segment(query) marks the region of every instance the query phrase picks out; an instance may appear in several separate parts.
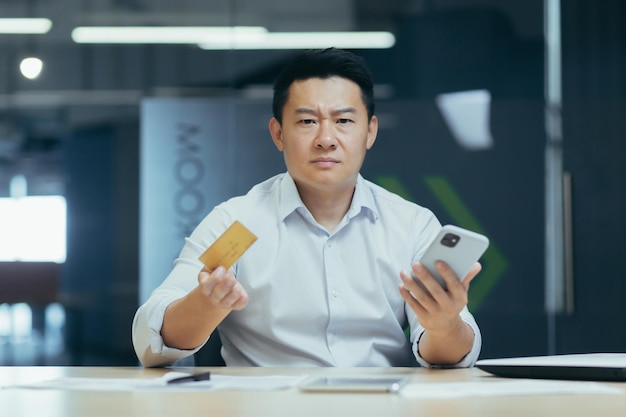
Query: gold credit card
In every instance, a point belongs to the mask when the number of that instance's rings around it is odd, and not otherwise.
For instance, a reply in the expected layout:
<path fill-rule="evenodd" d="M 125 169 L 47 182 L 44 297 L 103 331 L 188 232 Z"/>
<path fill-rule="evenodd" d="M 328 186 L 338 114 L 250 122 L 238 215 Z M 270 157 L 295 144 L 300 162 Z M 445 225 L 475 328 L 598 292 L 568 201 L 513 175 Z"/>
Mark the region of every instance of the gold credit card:
<path fill-rule="evenodd" d="M 209 270 L 213 270 L 222 265 L 225 269 L 229 269 L 241 256 L 257 239 L 255 235 L 239 222 L 235 221 L 199 258 Z"/>

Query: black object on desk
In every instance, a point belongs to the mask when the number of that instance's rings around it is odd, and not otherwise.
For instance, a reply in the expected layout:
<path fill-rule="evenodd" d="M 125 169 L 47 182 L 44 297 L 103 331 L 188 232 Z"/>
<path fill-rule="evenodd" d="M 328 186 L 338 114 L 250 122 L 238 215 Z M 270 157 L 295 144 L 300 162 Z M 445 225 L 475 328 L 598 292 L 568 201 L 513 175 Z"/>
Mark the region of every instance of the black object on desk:
<path fill-rule="evenodd" d="M 192 375 L 175 378 L 168 380 L 167 384 L 174 384 L 190 382 L 202 381 L 211 380 L 210 376 L 211 376 L 210 372 L 206 372 L 204 373 L 194 374 Z"/>
<path fill-rule="evenodd" d="M 476 367 L 497 376 L 503 377 L 549 379 L 573 380 L 606 381 L 626 382 L 626 353 L 591 353 L 587 354 L 579 354 L 544 356 L 510 358 L 478 360 Z"/>

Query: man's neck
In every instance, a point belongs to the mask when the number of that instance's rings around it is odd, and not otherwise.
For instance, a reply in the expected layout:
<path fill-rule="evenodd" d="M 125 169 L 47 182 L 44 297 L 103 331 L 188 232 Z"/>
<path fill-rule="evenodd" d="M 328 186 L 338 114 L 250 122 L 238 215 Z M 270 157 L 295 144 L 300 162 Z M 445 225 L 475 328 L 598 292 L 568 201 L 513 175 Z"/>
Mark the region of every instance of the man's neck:
<path fill-rule="evenodd" d="M 311 213 L 317 222 L 328 230 L 332 232 L 341 221 L 349 209 L 355 189 L 355 183 L 351 187 L 347 187 L 325 190 L 320 190 L 302 187 L 296 184 L 301 198 L 304 204 Z"/>

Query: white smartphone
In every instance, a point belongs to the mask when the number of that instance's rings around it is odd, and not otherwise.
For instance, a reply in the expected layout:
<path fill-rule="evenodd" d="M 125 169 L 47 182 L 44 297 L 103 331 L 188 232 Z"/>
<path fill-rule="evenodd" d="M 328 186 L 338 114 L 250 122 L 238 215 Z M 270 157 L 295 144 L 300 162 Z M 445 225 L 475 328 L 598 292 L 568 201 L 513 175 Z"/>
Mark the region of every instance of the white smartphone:
<path fill-rule="evenodd" d="M 452 225 L 445 225 L 427 249 L 420 261 L 435 279 L 441 284 L 444 289 L 447 289 L 445 282 L 436 269 L 434 264 L 438 261 L 442 261 L 448 264 L 451 269 L 455 272 L 459 279 L 463 279 L 467 274 L 475 262 L 479 260 L 489 245 L 489 241 L 487 237 L 478 233 Z"/>
<path fill-rule="evenodd" d="M 400 391 L 402 387 L 408 383 L 410 378 L 402 375 L 395 376 L 389 375 L 383 375 L 379 376 L 354 376 L 344 377 L 338 376 L 316 377 L 310 378 L 299 385 L 299 390 L 307 392 L 383 392 L 396 393 Z"/>

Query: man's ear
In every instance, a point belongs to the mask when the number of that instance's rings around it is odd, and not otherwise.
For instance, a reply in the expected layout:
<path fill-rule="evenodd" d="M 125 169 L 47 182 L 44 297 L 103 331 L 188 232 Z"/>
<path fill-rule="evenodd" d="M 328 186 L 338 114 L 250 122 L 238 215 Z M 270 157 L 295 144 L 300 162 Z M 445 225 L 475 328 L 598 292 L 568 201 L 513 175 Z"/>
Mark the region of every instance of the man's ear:
<path fill-rule="evenodd" d="M 374 115 L 371 119 L 368 126 L 368 133 L 366 149 L 369 150 L 373 145 L 376 139 L 378 130 L 378 121 L 376 116 Z"/>
<path fill-rule="evenodd" d="M 282 127 L 279 121 L 274 117 L 272 117 L 269 122 L 269 130 L 273 141 L 278 150 L 282 152 L 284 149 L 282 134 Z"/>

